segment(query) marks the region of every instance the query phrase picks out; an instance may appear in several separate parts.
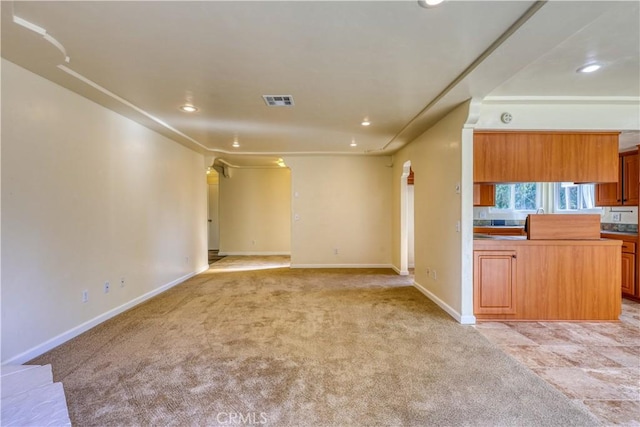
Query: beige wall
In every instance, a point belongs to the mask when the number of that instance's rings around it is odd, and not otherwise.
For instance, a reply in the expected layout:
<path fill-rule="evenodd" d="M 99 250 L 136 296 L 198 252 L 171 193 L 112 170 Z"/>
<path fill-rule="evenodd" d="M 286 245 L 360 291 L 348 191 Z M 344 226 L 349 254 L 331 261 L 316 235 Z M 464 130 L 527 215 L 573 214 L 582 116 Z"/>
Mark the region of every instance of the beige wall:
<path fill-rule="evenodd" d="M 468 146 L 469 130 L 463 130 L 469 114 L 469 104 L 464 104 L 454 110 L 419 137 L 393 156 L 393 191 L 392 208 L 393 216 L 392 257 L 394 267 L 400 271 L 400 202 L 401 178 L 404 163 L 410 160 L 415 176 L 414 194 L 415 284 L 458 320 L 467 323 L 473 321 L 472 309 L 467 300 L 472 301 L 470 274 L 470 250 L 472 219 L 471 212 L 465 220 L 462 214 L 464 205 L 470 213 L 472 209 L 472 185 L 470 172 L 473 147 Z M 455 191 L 458 184 L 463 188 L 460 194 Z M 457 231 L 457 222 L 460 221 L 461 231 Z M 463 174 L 463 158 L 467 171 Z M 427 269 L 432 273 L 428 276 Z"/>
<path fill-rule="evenodd" d="M 2 330 L 2 362 L 21 363 L 61 343 L 105 319 L 207 267 L 206 188 L 203 156 L 9 62 L 2 60 L 2 273 L 1 288 Z M 111 283 L 110 293 L 102 292 L 105 280 Z M 89 302 L 82 303 L 82 292 L 89 290 Z M 121 277 L 125 279 L 125 287 L 120 286 Z"/>
<path fill-rule="evenodd" d="M 386 156 L 375 157 L 367 156 L 292 156 L 285 159 L 292 172 L 292 215 L 292 267 L 312 266 L 321 267 L 344 266 L 362 267 L 367 266 L 389 266 L 391 259 L 391 158 Z"/>
<path fill-rule="evenodd" d="M 219 186 L 220 253 L 245 255 L 254 254 L 289 254 L 291 250 L 291 222 L 290 218 L 291 206 L 291 174 L 289 168 L 261 169 L 230 168 L 230 177 L 219 176 Z"/>

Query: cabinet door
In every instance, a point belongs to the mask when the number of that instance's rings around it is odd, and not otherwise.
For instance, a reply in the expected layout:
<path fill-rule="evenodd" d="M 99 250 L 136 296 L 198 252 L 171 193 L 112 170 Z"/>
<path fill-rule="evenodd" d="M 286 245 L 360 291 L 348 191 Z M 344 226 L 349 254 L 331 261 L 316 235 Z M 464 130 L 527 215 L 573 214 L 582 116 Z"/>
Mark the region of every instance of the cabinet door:
<path fill-rule="evenodd" d="M 618 183 L 608 183 L 604 184 L 595 184 L 595 206 L 617 206 L 621 204 L 620 187 Z"/>
<path fill-rule="evenodd" d="M 635 255 L 628 253 L 622 253 L 622 293 L 625 294 L 634 295 L 635 289 Z"/>
<path fill-rule="evenodd" d="M 474 206 L 495 206 L 495 185 L 491 184 L 474 184 L 473 202 Z"/>
<path fill-rule="evenodd" d="M 629 155 L 622 156 L 622 166 L 623 174 L 622 187 L 623 191 L 622 200 L 622 205 L 633 206 L 637 206 L 639 199 L 638 187 L 639 175 L 639 165 L 638 154 L 636 153 Z"/>
<path fill-rule="evenodd" d="M 474 251 L 474 314 L 516 314 L 515 298 L 516 286 L 516 250 L 502 250 L 498 251 Z"/>
<path fill-rule="evenodd" d="M 613 183 L 595 184 L 595 206 L 618 206 L 622 204 L 622 188 L 623 166 L 622 158 L 619 159 L 619 177 L 618 182 Z"/>

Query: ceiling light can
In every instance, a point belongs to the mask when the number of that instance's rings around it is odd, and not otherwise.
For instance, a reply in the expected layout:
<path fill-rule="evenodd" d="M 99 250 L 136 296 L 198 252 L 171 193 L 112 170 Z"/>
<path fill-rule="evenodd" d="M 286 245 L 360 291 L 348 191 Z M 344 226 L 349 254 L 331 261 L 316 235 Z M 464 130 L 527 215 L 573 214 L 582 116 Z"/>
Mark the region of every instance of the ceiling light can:
<path fill-rule="evenodd" d="M 199 109 L 191 104 L 185 104 L 181 106 L 180 105 L 179 109 L 184 112 L 191 113 L 199 111 L 197 110 Z"/>
<path fill-rule="evenodd" d="M 581 73 L 590 73 L 594 72 L 598 70 L 602 67 L 600 64 L 596 63 L 592 63 L 581 66 L 576 71 L 576 72 Z"/>
<path fill-rule="evenodd" d="M 418 3 L 421 7 L 426 8 L 430 8 L 435 7 L 439 5 L 445 1 L 443 0 L 418 0 Z"/>

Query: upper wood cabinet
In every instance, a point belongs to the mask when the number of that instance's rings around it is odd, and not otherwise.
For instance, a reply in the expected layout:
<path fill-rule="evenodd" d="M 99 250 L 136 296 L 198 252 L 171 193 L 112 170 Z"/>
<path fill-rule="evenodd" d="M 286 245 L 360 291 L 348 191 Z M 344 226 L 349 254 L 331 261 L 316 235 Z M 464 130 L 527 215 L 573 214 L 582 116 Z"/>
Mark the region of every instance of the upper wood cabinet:
<path fill-rule="evenodd" d="M 474 136 L 474 183 L 521 182 L 618 182 L 618 133 L 556 132 L 513 132 L 475 131 Z"/>
<path fill-rule="evenodd" d="M 595 204 L 598 206 L 637 206 L 639 201 L 639 192 L 640 166 L 638 151 L 620 153 L 619 158 L 619 179 L 614 183 L 600 184 L 596 185 L 596 199 Z"/>
<path fill-rule="evenodd" d="M 473 189 L 473 206 L 495 206 L 495 185 L 491 184 L 474 184 Z"/>
<path fill-rule="evenodd" d="M 630 153 L 622 153 L 621 160 L 622 158 L 622 199 L 623 205 L 630 205 L 637 206 L 639 201 L 639 191 L 640 165 L 638 152 L 634 152 Z"/>

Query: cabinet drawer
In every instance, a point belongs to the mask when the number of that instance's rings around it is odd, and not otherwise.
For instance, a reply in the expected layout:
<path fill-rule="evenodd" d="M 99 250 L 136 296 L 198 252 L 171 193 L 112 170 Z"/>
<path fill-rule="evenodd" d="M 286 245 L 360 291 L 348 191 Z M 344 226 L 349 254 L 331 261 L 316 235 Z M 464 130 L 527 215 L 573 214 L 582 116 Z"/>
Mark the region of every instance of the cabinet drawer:
<path fill-rule="evenodd" d="M 633 242 L 622 241 L 622 252 L 630 253 L 634 253 L 636 252 L 635 248 L 636 244 Z"/>

